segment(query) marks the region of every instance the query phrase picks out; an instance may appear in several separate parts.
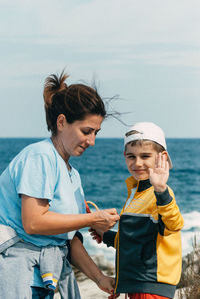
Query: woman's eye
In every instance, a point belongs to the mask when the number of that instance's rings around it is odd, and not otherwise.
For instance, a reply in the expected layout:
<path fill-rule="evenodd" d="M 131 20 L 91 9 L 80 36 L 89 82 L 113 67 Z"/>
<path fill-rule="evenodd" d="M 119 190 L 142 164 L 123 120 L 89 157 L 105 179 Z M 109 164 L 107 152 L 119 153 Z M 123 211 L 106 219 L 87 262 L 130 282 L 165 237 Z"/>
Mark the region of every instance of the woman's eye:
<path fill-rule="evenodd" d="M 81 132 L 85 135 L 88 135 L 92 132 L 88 131 L 83 131 Z"/>

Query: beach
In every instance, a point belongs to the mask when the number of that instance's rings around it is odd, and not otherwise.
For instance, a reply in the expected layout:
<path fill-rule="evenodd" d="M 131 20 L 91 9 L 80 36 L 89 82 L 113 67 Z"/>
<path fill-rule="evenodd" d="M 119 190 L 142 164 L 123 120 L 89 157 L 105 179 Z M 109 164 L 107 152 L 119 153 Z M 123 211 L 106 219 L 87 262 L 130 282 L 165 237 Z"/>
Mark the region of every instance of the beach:
<path fill-rule="evenodd" d="M 78 283 L 82 299 L 95 299 L 93 298 L 99 299 L 103 299 L 108 298 L 108 294 L 105 293 L 100 290 L 95 283 L 89 280 L 85 280 L 84 282 L 80 282 Z M 125 294 L 121 294 L 118 298 L 120 299 L 125 298 Z M 178 295 L 176 292 L 174 299 L 178 299 Z"/>
<path fill-rule="evenodd" d="M 93 298 L 100 299 L 107 299 L 109 295 L 98 288 L 96 284 L 92 281 L 88 279 L 87 279 L 84 281 L 78 282 L 80 292 L 81 296 L 82 299 L 95 299 Z M 56 299 L 60 299 L 60 297 L 59 293 L 56 293 L 54 297 Z M 117 298 L 122 299 L 122 298 L 124 299 L 124 293 Z"/>
<path fill-rule="evenodd" d="M 93 298 L 100 299 L 107 299 L 109 295 L 98 288 L 96 284 L 92 281 L 88 279 L 87 279 L 83 281 L 78 281 L 79 288 L 81 296 L 82 299 L 95 299 Z M 60 299 L 60 295 L 58 293 L 53 297 L 56 299 Z M 125 298 L 125 294 L 121 294 L 118 298 L 120 299 Z M 178 295 L 176 291 L 176 293 L 174 299 L 178 299 Z"/>
<path fill-rule="evenodd" d="M 99 299 L 103 299 L 108 298 L 108 294 L 104 292 L 103 292 L 99 289 L 95 283 L 88 279 L 83 282 L 78 282 L 79 287 L 82 299 L 95 299 L 93 298 Z M 122 294 L 117 298 L 121 299 L 125 299 L 125 294 Z M 177 290 L 174 299 L 178 299 L 178 295 Z M 57 299 L 60 297 L 56 298 Z"/>
<path fill-rule="evenodd" d="M 97 285 L 92 281 L 87 279 L 87 280 L 80 282 L 78 282 L 79 287 L 82 299 L 95 299 L 93 298 L 99 299 L 103 299 L 108 298 L 109 294 L 106 293 L 99 289 Z M 117 298 L 124 298 L 124 293 Z"/>

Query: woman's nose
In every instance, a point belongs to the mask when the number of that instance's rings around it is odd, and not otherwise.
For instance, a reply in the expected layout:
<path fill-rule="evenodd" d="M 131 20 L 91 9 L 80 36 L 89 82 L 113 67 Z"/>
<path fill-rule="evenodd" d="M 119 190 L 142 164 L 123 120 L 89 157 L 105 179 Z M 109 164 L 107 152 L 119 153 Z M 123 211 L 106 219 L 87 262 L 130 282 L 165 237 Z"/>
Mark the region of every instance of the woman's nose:
<path fill-rule="evenodd" d="M 92 135 L 88 136 L 87 140 L 87 144 L 90 146 L 94 146 L 95 145 L 95 141 L 96 135 L 94 134 L 90 134 Z"/>

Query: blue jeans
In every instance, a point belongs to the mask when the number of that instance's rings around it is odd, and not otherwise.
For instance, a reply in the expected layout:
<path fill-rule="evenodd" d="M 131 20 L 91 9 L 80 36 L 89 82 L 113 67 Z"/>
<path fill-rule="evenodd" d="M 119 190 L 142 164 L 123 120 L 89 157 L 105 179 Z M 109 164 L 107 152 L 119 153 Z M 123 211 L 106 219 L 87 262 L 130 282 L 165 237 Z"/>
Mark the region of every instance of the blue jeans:
<path fill-rule="evenodd" d="M 32 287 L 32 299 L 52 299 L 54 296 L 54 291 L 39 287 Z"/>
<path fill-rule="evenodd" d="M 37 299 L 49 299 L 53 298 L 53 293 L 43 288 L 39 289 L 34 289 L 30 287 L 33 276 L 34 267 L 37 263 L 40 253 L 41 249 L 33 245 L 23 242 L 19 242 L 14 245 L 6 249 L 0 253 L 0 298 L 11 299 L 9 298 L 18 299 L 28 299 L 32 298 Z M 58 283 L 61 296 L 62 299 L 79 299 L 81 298 L 77 283 L 73 272 L 69 273 L 66 277 L 66 271 L 62 271 L 61 275 Z M 32 291 L 35 293 L 32 296 Z M 67 263 L 66 265 L 67 269 L 68 267 Z"/>

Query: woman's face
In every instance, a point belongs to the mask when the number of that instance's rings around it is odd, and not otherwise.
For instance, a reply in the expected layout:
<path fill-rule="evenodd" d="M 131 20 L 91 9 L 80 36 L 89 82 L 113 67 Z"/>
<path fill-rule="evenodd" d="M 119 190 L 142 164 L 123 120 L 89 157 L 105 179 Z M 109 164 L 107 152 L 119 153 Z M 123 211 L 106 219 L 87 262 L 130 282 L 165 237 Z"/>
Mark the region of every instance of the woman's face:
<path fill-rule="evenodd" d="M 64 160 L 68 160 L 70 156 L 79 156 L 90 146 L 94 146 L 96 136 L 98 132 L 101 128 L 101 124 L 103 120 L 103 116 L 88 114 L 84 120 L 77 120 L 71 124 L 67 123 L 65 116 L 63 114 L 59 114 L 57 121 L 57 134 L 54 138 L 54 144 L 60 154 L 64 159 Z"/>

